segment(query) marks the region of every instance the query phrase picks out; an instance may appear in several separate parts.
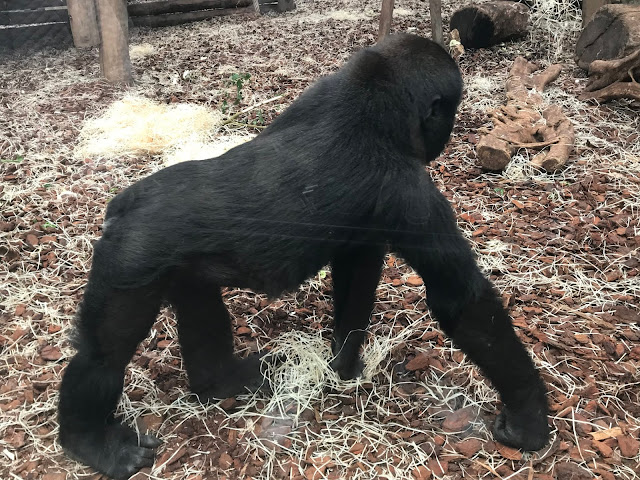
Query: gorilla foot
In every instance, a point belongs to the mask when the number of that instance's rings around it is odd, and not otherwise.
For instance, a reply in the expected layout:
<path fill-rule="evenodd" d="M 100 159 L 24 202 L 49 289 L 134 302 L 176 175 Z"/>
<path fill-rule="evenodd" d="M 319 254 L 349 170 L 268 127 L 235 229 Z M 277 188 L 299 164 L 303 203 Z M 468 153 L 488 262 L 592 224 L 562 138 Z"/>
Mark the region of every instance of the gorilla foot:
<path fill-rule="evenodd" d="M 521 449 L 524 451 L 537 451 L 546 445 L 549 439 L 549 428 L 546 409 L 522 410 L 517 412 L 506 406 L 496 419 L 493 429 L 494 439 L 507 446 Z"/>
<path fill-rule="evenodd" d="M 60 441 L 67 455 L 77 461 L 93 468 L 99 472 L 115 479 L 127 479 L 144 467 L 149 467 L 153 466 L 156 449 L 162 442 L 156 437 L 149 435 L 137 435 L 135 431 L 122 424 L 116 424 L 102 427 L 97 431 L 71 433 L 61 430 Z"/>
<path fill-rule="evenodd" d="M 331 362 L 330 365 L 333 370 L 337 372 L 342 380 L 350 380 L 361 376 L 364 369 L 364 363 L 358 356 L 354 359 L 346 359 L 344 355 L 337 354 Z"/>
<path fill-rule="evenodd" d="M 255 392 L 261 390 L 268 389 L 269 383 L 261 370 L 262 355 L 252 355 L 243 359 L 235 357 L 226 362 L 213 379 L 209 382 L 207 387 L 199 389 L 193 389 L 198 395 L 201 402 L 205 403 L 210 400 L 219 399 L 223 399 L 249 392 Z"/>

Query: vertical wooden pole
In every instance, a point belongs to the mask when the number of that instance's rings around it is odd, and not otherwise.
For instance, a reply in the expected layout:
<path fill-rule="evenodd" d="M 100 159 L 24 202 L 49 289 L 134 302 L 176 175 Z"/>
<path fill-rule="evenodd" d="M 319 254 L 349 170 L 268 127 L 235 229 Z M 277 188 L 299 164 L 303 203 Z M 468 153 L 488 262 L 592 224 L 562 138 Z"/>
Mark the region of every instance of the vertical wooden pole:
<path fill-rule="evenodd" d="M 443 29 L 441 7 L 441 0 L 429 0 L 430 10 L 430 15 L 432 27 L 432 39 L 436 42 L 442 46 L 444 46 L 443 35 Z"/>
<path fill-rule="evenodd" d="M 67 0 L 67 6 L 75 48 L 88 48 L 98 46 L 100 42 L 100 35 L 98 27 L 96 7 L 94 0 Z"/>
<path fill-rule="evenodd" d="M 96 0 L 101 37 L 100 50 L 100 60 L 102 75 L 110 82 L 132 84 L 132 69 L 129 55 L 128 34 L 128 18 L 126 0 Z"/>
<path fill-rule="evenodd" d="M 256 14 L 260 15 L 261 13 L 260 4 L 259 0 L 253 0 L 253 3 Z"/>
<path fill-rule="evenodd" d="M 284 12 L 294 10 L 296 7 L 294 0 L 278 0 L 278 12 Z"/>
<path fill-rule="evenodd" d="M 380 15 L 379 32 L 377 41 L 379 42 L 389 34 L 391 26 L 394 6 L 394 0 L 382 0 L 381 12 Z"/>

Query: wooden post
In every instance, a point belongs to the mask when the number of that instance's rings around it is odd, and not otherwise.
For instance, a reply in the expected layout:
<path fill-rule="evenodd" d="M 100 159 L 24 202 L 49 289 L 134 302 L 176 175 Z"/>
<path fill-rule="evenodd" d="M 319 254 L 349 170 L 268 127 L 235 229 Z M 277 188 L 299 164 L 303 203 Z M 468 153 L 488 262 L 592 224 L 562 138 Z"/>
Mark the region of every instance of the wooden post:
<path fill-rule="evenodd" d="M 100 61 L 102 74 L 110 83 L 132 84 L 132 69 L 129 55 L 128 36 L 128 20 L 126 0 L 96 0 L 101 37 L 100 50 Z"/>
<path fill-rule="evenodd" d="M 432 39 L 436 42 L 442 46 L 444 46 L 443 35 L 443 29 L 441 7 L 441 0 L 429 0 L 430 10 L 430 15 L 432 27 Z"/>
<path fill-rule="evenodd" d="M 296 7 L 294 0 L 278 0 L 278 12 L 283 13 L 281 12 L 291 11 L 295 9 Z"/>
<path fill-rule="evenodd" d="M 394 0 L 382 0 L 381 14 L 380 15 L 379 32 L 377 41 L 379 42 L 390 33 L 390 31 L 394 6 Z"/>
<path fill-rule="evenodd" d="M 100 36 L 97 21 L 97 17 L 96 8 L 94 0 L 67 0 L 67 6 L 75 48 L 88 48 L 98 46 L 100 42 Z"/>

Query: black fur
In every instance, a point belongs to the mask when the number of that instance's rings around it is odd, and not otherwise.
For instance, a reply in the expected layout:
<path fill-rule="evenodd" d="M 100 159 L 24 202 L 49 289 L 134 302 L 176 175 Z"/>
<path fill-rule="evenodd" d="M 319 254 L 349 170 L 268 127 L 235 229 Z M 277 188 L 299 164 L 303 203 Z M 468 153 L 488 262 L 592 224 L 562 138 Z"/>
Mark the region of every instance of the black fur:
<path fill-rule="evenodd" d="M 544 386 L 489 281 L 480 273 L 468 244 L 459 232 L 449 204 L 431 182 L 424 166 L 440 154 L 449 137 L 463 86 L 454 61 L 437 44 L 413 35 L 397 35 L 356 54 L 339 72 L 318 81 L 255 139 L 215 159 L 178 164 L 145 178 L 118 195 L 108 206 L 104 234 L 95 247 L 92 270 L 79 315 L 77 353 L 68 366 L 61 386 L 59 412 L 61 445 L 73 457 L 110 476 L 123 479 L 152 462 L 157 440 L 147 436 L 140 439 L 112 416 L 122 390 L 124 370 L 140 341 L 145 337 L 164 299 L 177 310 L 181 346 L 192 389 L 203 398 L 231 396 L 247 387 L 258 388 L 262 380 L 258 360 L 233 357 L 231 324 L 220 294 L 220 286 L 247 287 L 276 296 L 297 286 L 329 262 L 332 266 L 335 302 L 334 367 L 344 379 L 361 373 L 359 353 L 373 304 L 383 258 L 388 247 L 403 256 L 425 280 L 430 308 L 457 345 L 475 361 L 496 387 L 506 405 L 493 431 L 500 442 L 528 450 L 540 449 L 548 439 L 547 408 Z"/>

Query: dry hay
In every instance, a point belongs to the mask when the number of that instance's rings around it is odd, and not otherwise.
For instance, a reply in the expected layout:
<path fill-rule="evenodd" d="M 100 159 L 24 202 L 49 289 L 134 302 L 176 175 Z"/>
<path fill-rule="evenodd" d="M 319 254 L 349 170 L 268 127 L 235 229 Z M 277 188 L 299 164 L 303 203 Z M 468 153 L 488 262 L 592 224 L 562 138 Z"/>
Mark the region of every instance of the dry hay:
<path fill-rule="evenodd" d="M 143 43 L 141 44 L 130 44 L 129 50 L 130 60 L 135 61 L 147 57 L 156 53 L 154 46 L 148 43 Z"/>
<path fill-rule="evenodd" d="M 203 141 L 210 137 L 215 127 L 221 122 L 222 114 L 200 105 L 180 103 L 165 105 L 137 95 L 126 95 L 125 97 L 111 104 L 101 116 L 86 121 L 79 135 L 79 144 L 75 152 L 76 156 L 105 159 L 126 156 L 132 157 L 147 154 L 160 154 L 183 143 Z"/>

